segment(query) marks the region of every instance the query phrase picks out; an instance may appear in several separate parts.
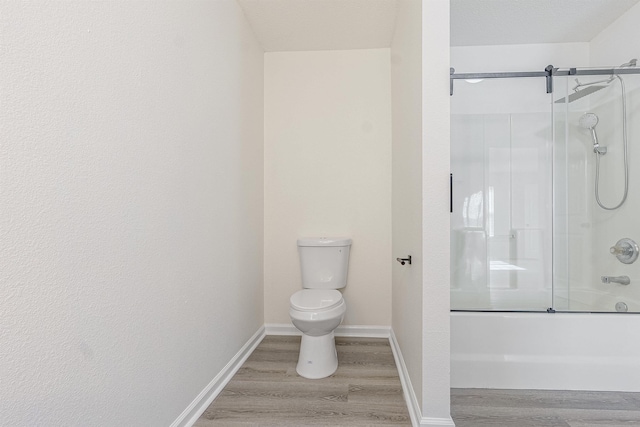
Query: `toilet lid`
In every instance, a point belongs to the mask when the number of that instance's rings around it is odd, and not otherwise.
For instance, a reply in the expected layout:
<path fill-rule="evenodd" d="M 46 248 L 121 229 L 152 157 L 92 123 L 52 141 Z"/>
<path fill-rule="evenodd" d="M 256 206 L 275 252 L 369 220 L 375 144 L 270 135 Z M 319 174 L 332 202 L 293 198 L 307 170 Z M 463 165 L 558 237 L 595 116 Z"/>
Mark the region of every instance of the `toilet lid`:
<path fill-rule="evenodd" d="M 342 295 L 338 290 L 328 289 L 303 289 L 293 294 L 290 298 L 290 304 L 292 308 L 303 311 L 325 310 L 338 305 L 342 300 Z"/>

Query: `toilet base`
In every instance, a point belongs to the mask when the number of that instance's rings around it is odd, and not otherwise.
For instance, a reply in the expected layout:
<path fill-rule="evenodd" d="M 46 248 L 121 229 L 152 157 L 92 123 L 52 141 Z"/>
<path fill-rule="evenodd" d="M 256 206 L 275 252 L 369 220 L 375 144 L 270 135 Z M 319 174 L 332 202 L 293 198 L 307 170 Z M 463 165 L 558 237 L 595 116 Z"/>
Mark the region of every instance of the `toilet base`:
<path fill-rule="evenodd" d="M 311 336 L 303 334 L 302 337 L 298 362 L 296 370 L 300 376 L 311 379 L 318 379 L 327 377 L 333 374 L 337 369 L 338 365 L 337 354 L 335 344 L 334 332 L 333 331 L 328 334 L 320 336 Z"/>

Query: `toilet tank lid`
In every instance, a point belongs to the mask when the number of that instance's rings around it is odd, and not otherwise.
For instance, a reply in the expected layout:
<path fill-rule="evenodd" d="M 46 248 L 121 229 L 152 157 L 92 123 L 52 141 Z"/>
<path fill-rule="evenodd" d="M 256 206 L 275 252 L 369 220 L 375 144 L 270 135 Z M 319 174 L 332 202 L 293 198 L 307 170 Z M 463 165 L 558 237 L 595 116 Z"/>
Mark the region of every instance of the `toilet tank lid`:
<path fill-rule="evenodd" d="M 305 247 L 310 246 L 350 246 L 352 243 L 352 239 L 345 237 L 308 237 L 304 238 L 299 238 L 296 245 Z"/>

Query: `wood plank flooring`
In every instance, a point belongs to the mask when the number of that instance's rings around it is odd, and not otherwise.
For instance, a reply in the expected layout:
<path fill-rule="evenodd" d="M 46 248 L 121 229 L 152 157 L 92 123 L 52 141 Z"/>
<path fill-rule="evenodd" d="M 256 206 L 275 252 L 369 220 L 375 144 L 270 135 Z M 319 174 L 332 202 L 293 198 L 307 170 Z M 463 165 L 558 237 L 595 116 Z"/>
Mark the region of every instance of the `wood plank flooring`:
<path fill-rule="evenodd" d="M 221 393 L 195 423 L 195 427 L 343 426 L 411 426 L 392 352 L 387 339 L 336 338 L 339 366 L 335 374 L 325 379 L 311 380 L 300 377 L 295 370 L 301 338 L 288 336 L 267 336 L 260 344 Z M 457 427 L 640 427 L 640 393 L 520 390 L 464 389 L 451 389 L 451 414 Z"/>
<path fill-rule="evenodd" d="M 573 391 L 522 390 L 463 389 L 451 389 L 451 411 L 456 427 L 633 427 L 640 426 L 640 393 Z"/>
<path fill-rule="evenodd" d="M 330 377 L 317 380 L 311 380 L 300 377 L 295 370 L 299 351 L 300 337 L 288 336 L 267 336 L 259 345 L 220 394 L 195 423 L 193 427 L 228 426 L 298 426 L 412 426 L 403 396 L 401 384 L 388 340 L 365 338 L 335 338 L 339 364 L 338 370 Z"/>

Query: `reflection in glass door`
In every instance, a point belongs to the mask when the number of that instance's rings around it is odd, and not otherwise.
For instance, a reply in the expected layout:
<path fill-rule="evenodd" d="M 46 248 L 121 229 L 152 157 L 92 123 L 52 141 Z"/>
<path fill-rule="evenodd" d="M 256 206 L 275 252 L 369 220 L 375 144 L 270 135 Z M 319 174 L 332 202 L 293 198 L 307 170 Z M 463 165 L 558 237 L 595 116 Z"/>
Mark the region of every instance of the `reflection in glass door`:
<path fill-rule="evenodd" d="M 451 221 L 452 310 L 500 310 L 545 311 L 552 306 L 552 137 L 551 96 L 540 90 L 540 79 L 532 78 L 490 79 L 479 82 L 457 81 L 452 102 L 451 139 L 451 159 L 453 179 L 453 209 Z"/>

